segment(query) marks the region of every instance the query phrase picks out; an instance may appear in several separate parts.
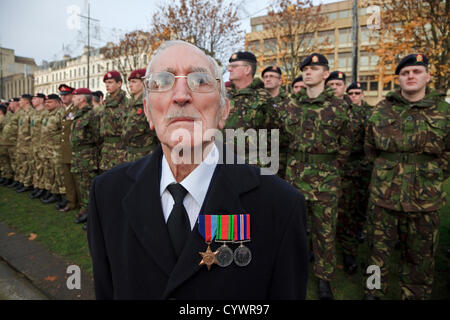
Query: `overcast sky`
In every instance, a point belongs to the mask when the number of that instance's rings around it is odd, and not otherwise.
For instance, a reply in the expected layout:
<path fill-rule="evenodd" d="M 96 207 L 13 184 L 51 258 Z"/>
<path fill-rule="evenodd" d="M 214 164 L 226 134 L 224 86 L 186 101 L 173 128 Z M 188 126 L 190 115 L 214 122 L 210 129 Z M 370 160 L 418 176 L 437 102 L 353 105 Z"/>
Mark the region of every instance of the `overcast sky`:
<path fill-rule="evenodd" d="M 15 50 L 15 55 L 34 58 L 37 64 L 41 64 L 43 60 L 50 61 L 61 58 L 64 53 L 76 56 L 81 53 L 81 49 L 87 42 L 87 36 L 85 19 L 76 17 L 79 10 L 82 15 L 87 15 L 87 0 L 0 0 L 0 46 Z M 99 28 L 93 28 L 91 34 L 95 36 L 90 43 L 95 47 L 103 46 L 107 41 L 117 41 L 124 33 L 139 29 L 148 30 L 151 17 L 157 10 L 157 5 L 169 1 L 141 0 L 89 0 L 91 17 L 99 20 Z M 241 25 L 244 30 L 250 31 L 250 19 L 246 17 L 264 15 L 270 0 L 237 0 L 244 3 L 241 12 L 242 20 Z M 333 2 L 333 0 L 326 0 L 323 2 Z"/>

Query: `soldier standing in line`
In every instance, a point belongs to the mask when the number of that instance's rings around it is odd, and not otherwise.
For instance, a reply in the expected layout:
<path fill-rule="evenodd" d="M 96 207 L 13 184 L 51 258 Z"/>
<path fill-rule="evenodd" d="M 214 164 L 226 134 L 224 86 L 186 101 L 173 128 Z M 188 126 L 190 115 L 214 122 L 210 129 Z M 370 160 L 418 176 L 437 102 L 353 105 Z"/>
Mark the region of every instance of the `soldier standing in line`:
<path fill-rule="evenodd" d="M 297 94 L 302 88 L 306 88 L 306 86 L 303 81 L 303 77 L 301 76 L 300 76 L 296 78 L 292 81 L 291 87 L 292 85 L 292 94 Z"/>
<path fill-rule="evenodd" d="M 11 178 L 11 172 L 7 147 L 4 144 L 3 133 L 3 129 L 5 125 L 6 121 L 6 117 L 7 109 L 6 105 L 0 103 L 0 185 L 5 185 L 3 184 L 9 183 L 9 179 Z"/>
<path fill-rule="evenodd" d="M 32 158 L 31 141 L 30 118 L 34 110 L 31 104 L 32 95 L 27 94 L 23 94 L 20 99 L 19 103 L 21 108 L 18 131 L 17 146 L 17 161 L 19 164 L 18 170 L 19 174 L 19 181 L 22 184 L 15 189 L 19 193 L 25 192 L 33 190 L 32 181 Z"/>
<path fill-rule="evenodd" d="M 41 131 L 42 121 L 44 116 L 47 112 L 45 108 L 45 94 L 39 93 L 34 95 L 32 99 L 32 103 L 34 108 L 34 112 L 31 116 L 30 120 L 31 136 L 31 147 L 34 161 L 33 162 L 33 183 L 34 189 L 29 195 L 31 199 L 38 198 L 43 194 L 44 190 L 40 188 L 43 178 L 44 155 L 42 154 L 41 143 L 42 139 L 41 135 Z"/>
<path fill-rule="evenodd" d="M 144 90 L 143 78 L 146 72 L 146 69 L 139 69 L 133 71 L 128 78 L 129 87 L 132 96 L 129 102 L 129 111 L 127 116 L 122 134 L 122 139 L 126 147 L 126 161 L 131 162 L 135 161 L 151 153 L 159 143 L 155 131 L 150 130 L 147 119 L 144 112 L 143 105 L 143 88 Z"/>
<path fill-rule="evenodd" d="M 351 132 L 348 128 L 349 122 L 346 109 L 341 99 L 335 98 L 333 88 L 325 88 L 325 81 L 329 75 L 328 61 L 322 54 L 314 53 L 303 60 L 301 67 L 303 78 L 307 87 L 291 97 L 289 101 L 281 107 L 282 118 L 285 122 L 284 129 L 289 136 L 289 147 L 286 179 L 306 196 L 308 213 L 311 217 L 311 223 L 312 247 L 315 259 L 314 266 L 314 274 L 318 279 L 319 299 L 334 299 L 330 284 L 333 278 L 336 265 L 335 238 L 338 201 L 341 194 L 341 171 L 350 153 L 351 141 Z"/>
<path fill-rule="evenodd" d="M 19 185 L 18 178 L 16 155 L 17 137 L 18 133 L 19 117 L 19 98 L 11 98 L 9 107 L 11 111 L 7 118 L 7 121 L 3 130 L 4 138 L 4 144 L 8 147 L 8 151 L 10 160 L 11 168 L 13 172 L 13 176 L 11 179 L 12 181 L 6 186 L 10 188 L 15 188 Z"/>
<path fill-rule="evenodd" d="M 100 135 L 102 140 L 99 169 L 100 173 L 108 170 L 125 161 L 125 147 L 121 138 L 124 124 L 124 120 L 128 111 L 128 101 L 125 91 L 121 89 L 122 85 L 122 77 L 118 71 L 111 71 L 106 73 L 103 80 L 105 84 L 108 94 L 105 100 L 105 107 L 100 117 Z"/>
<path fill-rule="evenodd" d="M 61 100 L 59 96 L 55 94 L 47 95 L 45 105 L 48 112 L 44 117 L 41 129 L 41 136 L 46 138 L 45 139 L 42 144 L 42 148 L 45 155 L 44 175 L 46 192 L 44 194 L 41 198 L 42 203 L 47 204 L 62 201 L 62 194 L 64 191 L 63 172 L 61 160 L 61 147 L 62 121 L 65 111 Z"/>
<path fill-rule="evenodd" d="M 397 66 L 395 73 L 398 77 L 400 90 L 388 93 L 385 99 L 378 103 L 370 116 L 365 141 L 365 151 L 369 160 L 373 160 L 374 168 L 371 180 L 368 219 L 373 247 L 369 264 L 378 266 L 381 270 L 381 290 L 370 290 L 366 288 L 366 299 L 377 299 L 384 295 L 387 290 L 388 269 L 387 262 L 391 256 L 397 236 L 403 243 L 402 258 L 399 273 L 402 299 L 427 299 L 431 298 L 436 253 L 438 245 L 440 218 L 439 211 L 445 203 L 445 194 L 442 183 L 450 176 L 450 138 L 449 105 L 445 100 L 445 95 L 433 90 L 428 87 L 431 77 L 428 68 L 428 59 L 422 54 L 412 54 L 403 58 Z"/>
<path fill-rule="evenodd" d="M 62 128 L 61 147 L 61 159 L 64 177 L 64 183 L 66 194 L 65 199 L 56 205 L 56 209 L 62 212 L 66 212 L 75 209 L 79 206 L 80 198 L 80 192 L 77 187 L 74 176 L 71 170 L 72 151 L 70 142 L 71 126 L 76 110 L 77 110 L 72 101 L 73 97 L 73 92 L 75 89 L 65 84 L 62 84 L 58 87 L 60 96 L 64 106 L 64 116 L 61 124 Z"/>
<path fill-rule="evenodd" d="M 275 121 L 280 118 L 276 116 L 277 110 L 273 106 L 274 102 L 269 92 L 264 87 L 264 83 L 258 78 L 254 78 L 257 67 L 257 61 L 255 56 L 250 52 L 238 52 L 233 54 L 229 60 L 228 70 L 230 73 L 231 89 L 228 93 L 230 104 L 230 114 L 227 120 L 226 128 L 237 130 L 241 129 L 245 132 L 250 129 L 255 129 L 257 134 L 259 129 L 268 129 L 268 138 L 270 138 L 270 129 L 278 129 L 280 124 Z M 249 164 L 258 164 L 263 167 L 267 165 L 260 157 L 259 161 L 254 156 L 252 150 L 258 150 L 258 144 L 251 135 L 246 135 L 246 149 L 245 158 Z M 283 173 L 278 170 L 278 174 L 282 176 Z M 272 146 L 268 146 L 269 150 Z M 244 156 L 237 154 L 240 157 Z"/>
<path fill-rule="evenodd" d="M 80 191 L 80 210 L 75 223 L 85 223 L 88 218 L 87 208 L 88 208 L 90 185 L 97 174 L 98 164 L 98 157 L 100 141 L 99 116 L 93 109 L 92 102 L 92 92 L 86 88 L 79 88 L 73 92 L 73 104 L 77 109 L 72 123 L 70 140 L 72 147 L 72 162 L 71 171 L 75 176 L 77 185 Z M 86 223 L 82 228 L 86 231 Z"/>
<path fill-rule="evenodd" d="M 92 92 L 92 103 L 94 111 L 99 112 L 103 111 L 104 109 L 104 96 L 102 92 L 103 91 L 96 91 Z"/>
<path fill-rule="evenodd" d="M 334 91 L 334 95 L 339 98 L 343 99 L 345 98 L 346 80 L 346 74 L 340 71 L 333 71 L 326 80 L 325 82 L 325 86 L 327 86 L 332 87 Z M 345 102 L 348 103 L 352 103 L 349 99 Z"/>

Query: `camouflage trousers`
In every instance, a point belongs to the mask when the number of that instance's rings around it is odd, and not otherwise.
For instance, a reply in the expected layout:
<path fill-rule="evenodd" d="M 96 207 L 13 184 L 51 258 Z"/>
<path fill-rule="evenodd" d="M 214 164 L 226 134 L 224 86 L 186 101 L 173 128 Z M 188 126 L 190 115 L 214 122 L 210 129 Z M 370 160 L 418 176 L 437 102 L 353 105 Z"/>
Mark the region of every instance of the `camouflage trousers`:
<path fill-rule="evenodd" d="M 17 168 L 17 158 L 16 147 L 14 146 L 8 146 L 8 153 L 9 155 L 11 168 L 13 172 L 13 180 L 18 181 L 17 179 L 18 175 Z"/>
<path fill-rule="evenodd" d="M 8 150 L 9 146 L 1 145 L 0 148 L 0 171 L 1 177 L 8 179 L 12 179 L 14 175 L 14 173 L 12 169 L 11 164 L 10 158 Z"/>
<path fill-rule="evenodd" d="M 440 218 L 439 211 L 410 213 L 400 212 L 387 209 L 371 204 L 368 213 L 368 222 L 373 233 L 372 235 L 373 247 L 369 263 L 369 265 L 376 265 L 380 267 L 381 275 L 381 290 L 370 290 L 366 289 L 366 294 L 381 296 L 385 295 L 388 289 L 388 268 L 387 263 L 391 256 L 397 239 L 402 240 L 402 246 L 401 259 L 398 271 L 400 280 L 401 295 L 402 299 L 428 299 L 431 297 L 435 262 L 435 256 L 437 249 L 439 233 Z"/>
<path fill-rule="evenodd" d="M 316 277 L 330 282 L 333 278 L 336 265 L 335 234 L 336 235 L 337 206 L 337 202 L 306 201 L 307 208 L 307 212 L 311 220 L 311 242 L 315 260 L 314 263 L 314 273 Z"/>
<path fill-rule="evenodd" d="M 85 211 L 87 210 L 89 201 L 89 196 L 90 188 L 92 180 L 96 177 L 96 172 L 91 170 L 85 170 L 87 171 L 83 171 L 74 173 L 76 184 L 80 192 L 80 212 Z"/>
<path fill-rule="evenodd" d="M 125 162 L 126 152 L 125 148 L 123 150 L 122 142 L 118 143 L 110 143 L 104 142 L 101 149 L 100 162 L 99 166 L 101 170 L 105 171 L 109 170 L 118 165 Z"/>
<path fill-rule="evenodd" d="M 64 194 L 65 192 L 64 179 L 63 181 L 64 175 L 62 164 L 59 157 L 56 155 L 51 158 L 45 158 L 44 167 L 43 169 L 44 189 L 49 190 L 53 194 Z"/>
<path fill-rule="evenodd" d="M 343 192 L 339 200 L 337 230 L 337 239 L 342 246 L 343 252 L 346 254 L 356 256 L 358 245 L 358 232 L 362 232 L 366 220 L 366 216 L 369 194 L 370 172 L 361 172 L 361 176 L 350 176 L 346 175 L 342 177 L 341 184 Z"/>
<path fill-rule="evenodd" d="M 16 157 L 17 168 L 16 173 L 17 178 L 16 180 L 22 183 L 27 187 L 32 185 L 32 164 L 30 160 L 29 152 L 17 152 Z"/>
<path fill-rule="evenodd" d="M 33 174 L 32 181 L 33 185 L 35 188 L 39 188 L 42 184 L 44 168 L 44 159 L 42 158 L 40 150 L 34 149 L 33 152 L 33 160 L 34 158 L 32 169 L 33 167 Z"/>

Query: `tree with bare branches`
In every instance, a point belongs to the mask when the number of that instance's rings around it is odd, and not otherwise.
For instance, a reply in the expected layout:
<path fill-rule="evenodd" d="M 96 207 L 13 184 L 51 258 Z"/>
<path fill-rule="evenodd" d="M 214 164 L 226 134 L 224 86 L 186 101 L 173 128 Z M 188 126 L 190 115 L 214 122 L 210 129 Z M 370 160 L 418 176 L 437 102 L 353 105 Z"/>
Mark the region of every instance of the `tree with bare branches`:
<path fill-rule="evenodd" d="M 303 1 L 297 0 L 293 1 L 289 0 L 274 0 L 266 17 L 263 26 L 262 36 L 265 44 L 258 49 L 252 46 L 253 41 L 248 40 L 247 46 L 248 50 L 257 53 L 259 62 L 263 64 L 268 64 L 273 61 L 277 61 L 285 72 L 287 76 L 285 80 L 290 81 L 300 74 L 300 65 L 303 58 L 317 49 L 326 54 L 325 46 L 329 45 L 328 37 L 321 39 L 316 37 L 316 33 L 326 28 L 328 19 L 326 15 L 322 15 L 322 5 L 313 6 L 313 0 L 307 0 Z"/>

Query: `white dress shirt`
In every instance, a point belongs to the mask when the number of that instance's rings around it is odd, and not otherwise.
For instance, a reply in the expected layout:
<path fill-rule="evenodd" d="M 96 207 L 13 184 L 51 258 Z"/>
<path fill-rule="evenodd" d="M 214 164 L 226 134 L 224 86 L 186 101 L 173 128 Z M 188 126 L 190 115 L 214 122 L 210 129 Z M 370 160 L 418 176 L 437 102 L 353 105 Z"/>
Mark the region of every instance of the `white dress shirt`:
<path fill-rule="evenodd" d="M 214 143 L 213 147 L 207 157 L 183 180 L 179 183 L 188 191 L 184 199 L 183 204 L 188 214 L 191 228 L 192 230 L 196 222 L 207 192 L 215 169 L 219 158 L 219 152 Z M 161 202 L 164 216 L 166 223 L 174 205 L 173 197 L 167 189 L 167 186 L 174 183 L 177 183 L 170 168 L 165 156 L 163 154 L 160 189 Z"/>

